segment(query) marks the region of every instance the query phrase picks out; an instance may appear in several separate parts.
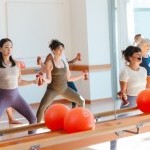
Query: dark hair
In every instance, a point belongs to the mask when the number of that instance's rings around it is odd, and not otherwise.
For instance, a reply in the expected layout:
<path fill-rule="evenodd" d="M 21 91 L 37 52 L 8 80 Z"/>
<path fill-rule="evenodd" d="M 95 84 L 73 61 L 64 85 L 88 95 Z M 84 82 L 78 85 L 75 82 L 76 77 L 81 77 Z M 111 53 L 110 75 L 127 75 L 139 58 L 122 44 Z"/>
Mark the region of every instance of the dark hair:
<path fill-rule="evenodd" d="M 129 57 L 130 57 L 135 53 L 141 52 L 141 49 L 139 47 L 135 46 L 128 46 L 123 52 L 122 50 L 122 54 L 127 62 L 130 62 Z"/>
<path fill-rule="evenodd" d="M 5 43 L 9 41 L 10 42 L 13 44 L 11 40 L 7 38 L 3 38 L 5 39 L 1 39 L 0 42 L 0 48 L 2 48 Z M 2 53 L 0 51 L 0 68 L 5 68 L 5 66 L 3 64 L 4 60 L 3 59 Z M 15 66 L 16 64 L 13 58 L 12 57 L 11 55 L 9 58 L 9 59 L 12 64 L 12 66 Z"/>
<path fill-rule="evenodd" d="M 58 48 L 60 47 L 58 46 L 62 46 L 64 49 L 64 44 L 60 42 L 60 41 L 56 39 L 52 39 L 50 45 L 49 43 L 49 48 L 52 50 L 54 50 Z"/>

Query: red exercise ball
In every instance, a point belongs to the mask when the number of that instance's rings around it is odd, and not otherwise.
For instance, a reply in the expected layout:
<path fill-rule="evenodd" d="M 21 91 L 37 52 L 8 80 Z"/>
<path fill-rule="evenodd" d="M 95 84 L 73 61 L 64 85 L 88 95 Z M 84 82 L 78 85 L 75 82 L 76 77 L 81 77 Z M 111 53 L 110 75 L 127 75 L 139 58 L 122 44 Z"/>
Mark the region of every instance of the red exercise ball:
<path fill-rule="evenodd" d="M 146 89 L 146 90 L 141 91 L 138 95 L 136 99 L 137 105 L 137 106 L 142 112 L 146 113 L 150 113 L 150 90 Z"/>
<path fill-rule="evenodd" d="M 76 108 L 75 108 L 69 111 L 66 116 L 64 122 L 64 130 L 68 133 L 80 132 L 81 131 L 92 129 L 95 127 L 95 122 L 93 114 L 86 108 L 78 107 Z"/>
<path fill-rule="evenodd" d="M 20 61 L 20 68 L 22 69 L 26 68 L 25 63 L 22 61 Z"/>
<path fill-rule="evenodd" d="M 64 120 L 65 116 L 70 110 L 68 106 L 61 104 L 54 104 L 50 106 L 49 106 L 47 110 L 45 112 L 44 116 L 45 124 L 50 130 L 54 131 L 63 129 L 64 125 Z"/>

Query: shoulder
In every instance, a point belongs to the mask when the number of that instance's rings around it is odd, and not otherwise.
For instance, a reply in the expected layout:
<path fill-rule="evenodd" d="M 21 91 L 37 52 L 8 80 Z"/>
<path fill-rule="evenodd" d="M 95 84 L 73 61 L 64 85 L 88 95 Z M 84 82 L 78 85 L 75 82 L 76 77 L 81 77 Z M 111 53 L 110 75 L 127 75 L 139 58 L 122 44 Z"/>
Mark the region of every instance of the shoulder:
<path fill-rule="evenodd" d="M 51 53 L 50 52 L 47 56 L 47 58 L 52 59 L 53 57 Z"/>
<path fill-rule="evenodd" d="M 140 69 L 143 74 L 150 74 L 148 73 L 149 71 L 144 67 L 140 66 Z"/>
<path fill-rule="evenodd" d="M 19 68 L 21 68 L 20 61 L 15 60 L 16 66 Z"/>
<path fill-rule="evenodd" d="M 127 66 L 125 66 L 121 69 L 120 73 L 124 73 L 129 71 L 131 69 Z"/>
<path fill-rule="evenodd" d="M 140 68 L 142 71 L 146 71 L 146 68 L 142 66 L 140 66 Z"/>
<path fill-rule="evenodd" d="M 48 69 L 48 67 L 52 67 L 53 65 L 53 61 L 52 63 L 53 59 L 49 59 L 51 60 L 46 61 L 45 65 Z"/>

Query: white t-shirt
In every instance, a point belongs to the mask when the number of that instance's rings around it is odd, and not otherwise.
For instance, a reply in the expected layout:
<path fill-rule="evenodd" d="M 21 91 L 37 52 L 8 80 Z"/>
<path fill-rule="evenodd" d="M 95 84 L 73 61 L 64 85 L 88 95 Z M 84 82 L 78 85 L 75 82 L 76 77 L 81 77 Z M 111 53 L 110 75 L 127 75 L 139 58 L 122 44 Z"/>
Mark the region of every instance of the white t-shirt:
<path fill-rule="evenodd" d="M 137 71 L 135 71 L 131 69 L 127 66 L 121 71 L 119 78 L 120 81 L 127 82 L 127 95 L 132 96 L 137 96 L 139 92 L 140 92 L 145 89 L 146 89 L 147 73 L 146 69 L 143 67 L 139 67 L 141 68 Z"/>

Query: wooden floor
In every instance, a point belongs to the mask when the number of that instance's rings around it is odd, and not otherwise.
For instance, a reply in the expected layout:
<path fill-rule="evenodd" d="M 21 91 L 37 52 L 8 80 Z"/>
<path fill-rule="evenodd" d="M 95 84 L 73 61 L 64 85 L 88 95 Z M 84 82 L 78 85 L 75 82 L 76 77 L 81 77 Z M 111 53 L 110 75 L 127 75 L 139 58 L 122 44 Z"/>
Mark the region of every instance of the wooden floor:
<path fill-rule="evenodd" d="M 127 150 L 125 149 L 132 150 L 140 150 L 144 149 L 145 150 L 149 150 L 150 144 L 150 133 L 148 132 L 146 133 L 145 133 L 137 135 L 131 137 L 123 138 L 118 140 L 118 149 L 116 150 Z M 113 110 L 114 106 L 114 103 L 110 101 L 106 103 L 102 102 L 103 103 L 97 103 L 90 105 L 89 104 L 85 106 L 88 108 L 94 113 L 100 112 L 104 112 L 108 110 Z M 88 147 L 83 147 L 78 150 L 109 150 L 110 143 L 109 142 L 105 142 L 105 143 L 94 145 L 92 145 Z M 16 127 L 21 125 L 9 125 L 8 123 L 6 114 L 4 114 L 1 119 L 0 126 L 1 129 L 10 128 Z M 27 132 L 21 132 L 21 133 L 5 135 L 6 136 L 0 136 L 0 141 L 11 139 L 18 137 L 26 136 L 27 134 Z M 28 124 L 27 123 L 27 121 L 19 114 L 15 111 L 14 110 L 14 114 L 15 118 L 16 118 L 23 123 L 22 125 Z M 115 115 L 110 117 L 105 118 L 101 118 L 101 121 L 106 121 L 111 120 L 115 118 Z M 45 128 L 43 128 L 39 130 L 39 133 L 48 132 L 49 130 Z M 32 107 L 36 114 L 37 108 L 38 106 L 36 105 Z M 71 107 L 70 105 L 67 106 Z"/>

